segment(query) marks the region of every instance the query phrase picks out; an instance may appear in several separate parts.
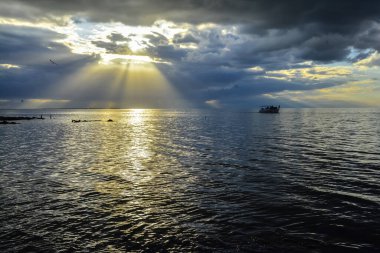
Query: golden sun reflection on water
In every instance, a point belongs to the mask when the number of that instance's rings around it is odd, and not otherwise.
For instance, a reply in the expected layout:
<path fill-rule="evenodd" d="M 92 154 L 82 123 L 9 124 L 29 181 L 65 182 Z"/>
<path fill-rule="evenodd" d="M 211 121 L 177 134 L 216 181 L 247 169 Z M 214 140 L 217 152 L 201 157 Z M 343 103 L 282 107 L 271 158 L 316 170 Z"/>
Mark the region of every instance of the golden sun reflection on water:
<path fill-rule="evenodd" d="M 100 181 L 96 183 L 96 187 L 97 191 L 114 195 L 120 195 L 131 194 L 131 187 L 135 188 L 150 181 L 155 177 L 154 170 L 154 151 L 152 146 L 152 142 L 156 137 L 155 125 L 154 121 L 146 119 L 154 117 L 154 114 L 158 113 L 157 110 L 139 109 L 134 109 L 130 110 L 121 110 L 118 115 L 113 115 L 111 110 L 111 114 L 107 114 L 107 118 L 114 118 L 117 122 L 105 124 L 103 130 L 99 132 L 101 134 L 100 139 L 102 140 L 98 154 L 99 164 L 91 168 L 92 171 L 113 178 L 120 178 L 117 180 Z"/>
<path fill-rule="evenodd" d="M 143 124 L 145 119 L 144 116 L 144 112 L 152 111 L 154 110 L 142 109 L 131 109 L 131 114 L 129 120 L 129 121 L 132 125 L 136 125 Z"/>
<path fill-rule="evenodd" d="M 146 120 L 144 113 L 148 110 L 142 109 L 135 109 L 131 111 L 131 114 L 128 120 L 130 124 L 131 137 L 131 141 L 129 147 L 129 152 L 132 158 L 133 169 L 139 171 L 146 171 L 147 169 L 143 162 L 149 159 L 151 155 L 150 144 L 149 140 L 151 136 L 151 127 L 147 127 Z M 147 177 L 143 180 L 149 180 Z M 152 111 L 149 112 L 152 113 Z"/>

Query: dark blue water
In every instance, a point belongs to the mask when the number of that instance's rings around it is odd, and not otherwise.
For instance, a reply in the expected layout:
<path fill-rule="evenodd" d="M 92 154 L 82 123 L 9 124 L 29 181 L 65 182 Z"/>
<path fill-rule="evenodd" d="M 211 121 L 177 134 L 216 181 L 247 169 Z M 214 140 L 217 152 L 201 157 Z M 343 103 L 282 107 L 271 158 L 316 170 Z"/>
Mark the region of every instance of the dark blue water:
<path fill-rule="evenodd" d="M 284 109 L 277 115 L 242 112 L 210 111 L 108 110 L 0 111 L 1 114 L 28 115 L 53 114 L 54 119 L 23 121 L 18 125 L 0 125 L 0 252 L 374 252 L 380 249 L 380 109 Z M 71 123 L 72 119 L 102 120 L 83 123 Z M 106 122 L 110 117 L 115 122 Z"/>

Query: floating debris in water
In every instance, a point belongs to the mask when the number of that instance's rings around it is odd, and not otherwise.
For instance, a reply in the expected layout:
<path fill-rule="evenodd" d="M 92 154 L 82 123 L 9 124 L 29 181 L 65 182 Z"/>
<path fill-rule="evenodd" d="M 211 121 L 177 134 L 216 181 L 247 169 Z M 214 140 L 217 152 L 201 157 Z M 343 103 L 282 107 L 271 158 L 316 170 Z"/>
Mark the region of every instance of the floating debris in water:
<path fill-rule="evenodd" d="M 72 120 L 72 123 L 89 122 L 93 122 L 102 121 L 100 120 Z"/>

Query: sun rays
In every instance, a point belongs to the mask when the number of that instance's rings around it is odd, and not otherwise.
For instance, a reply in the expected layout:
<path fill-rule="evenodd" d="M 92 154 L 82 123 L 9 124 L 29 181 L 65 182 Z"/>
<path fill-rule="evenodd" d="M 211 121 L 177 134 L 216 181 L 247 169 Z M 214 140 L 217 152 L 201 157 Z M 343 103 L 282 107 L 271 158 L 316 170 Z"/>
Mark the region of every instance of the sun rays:
<path fill-rule="evenodd" d="M 69 97 L 72 103 L 78 107 L 95 108 L 173 108 L 185 106 L 185 101 L 154 63 L 136 60 L 137 59 L 127 59 L 123 58 L 116 58 L 106 64 L 99 62 L 90 63 L 79 69 L 74 73 L 65 79 L 58 82 L 53 89 L 46 91 L 46 97 Z"/>

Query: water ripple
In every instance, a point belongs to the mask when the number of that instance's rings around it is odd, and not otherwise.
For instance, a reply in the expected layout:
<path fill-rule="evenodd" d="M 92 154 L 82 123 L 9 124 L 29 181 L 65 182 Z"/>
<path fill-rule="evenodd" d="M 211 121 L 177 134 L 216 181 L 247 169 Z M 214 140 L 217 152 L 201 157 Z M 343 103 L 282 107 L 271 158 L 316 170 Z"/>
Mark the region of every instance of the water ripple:
<path fill-rule="evenodd" d="M 203 111 L 129 110 L 110 110 L 12 111 L 7 113 L 15 114 L 46 113 L 56 115 L 54 120 L 23 122 L 19 125 L 0 127 L 0 198 L 2 205 L 0 212 L 0 252 L 269 252 L 374 252 L 380 250 L 379 242 L 380 174 L 380 114 L 372 109 L 339 110 L 329 111 L 321 109 L 285 110 L 279 115 L 265 115 L 254 113 Z M 79 124 L 70 123 L 73 118 L 104 120 Z M 104 121 L 110 118 L 115 121 L 111 124 Z"/>

